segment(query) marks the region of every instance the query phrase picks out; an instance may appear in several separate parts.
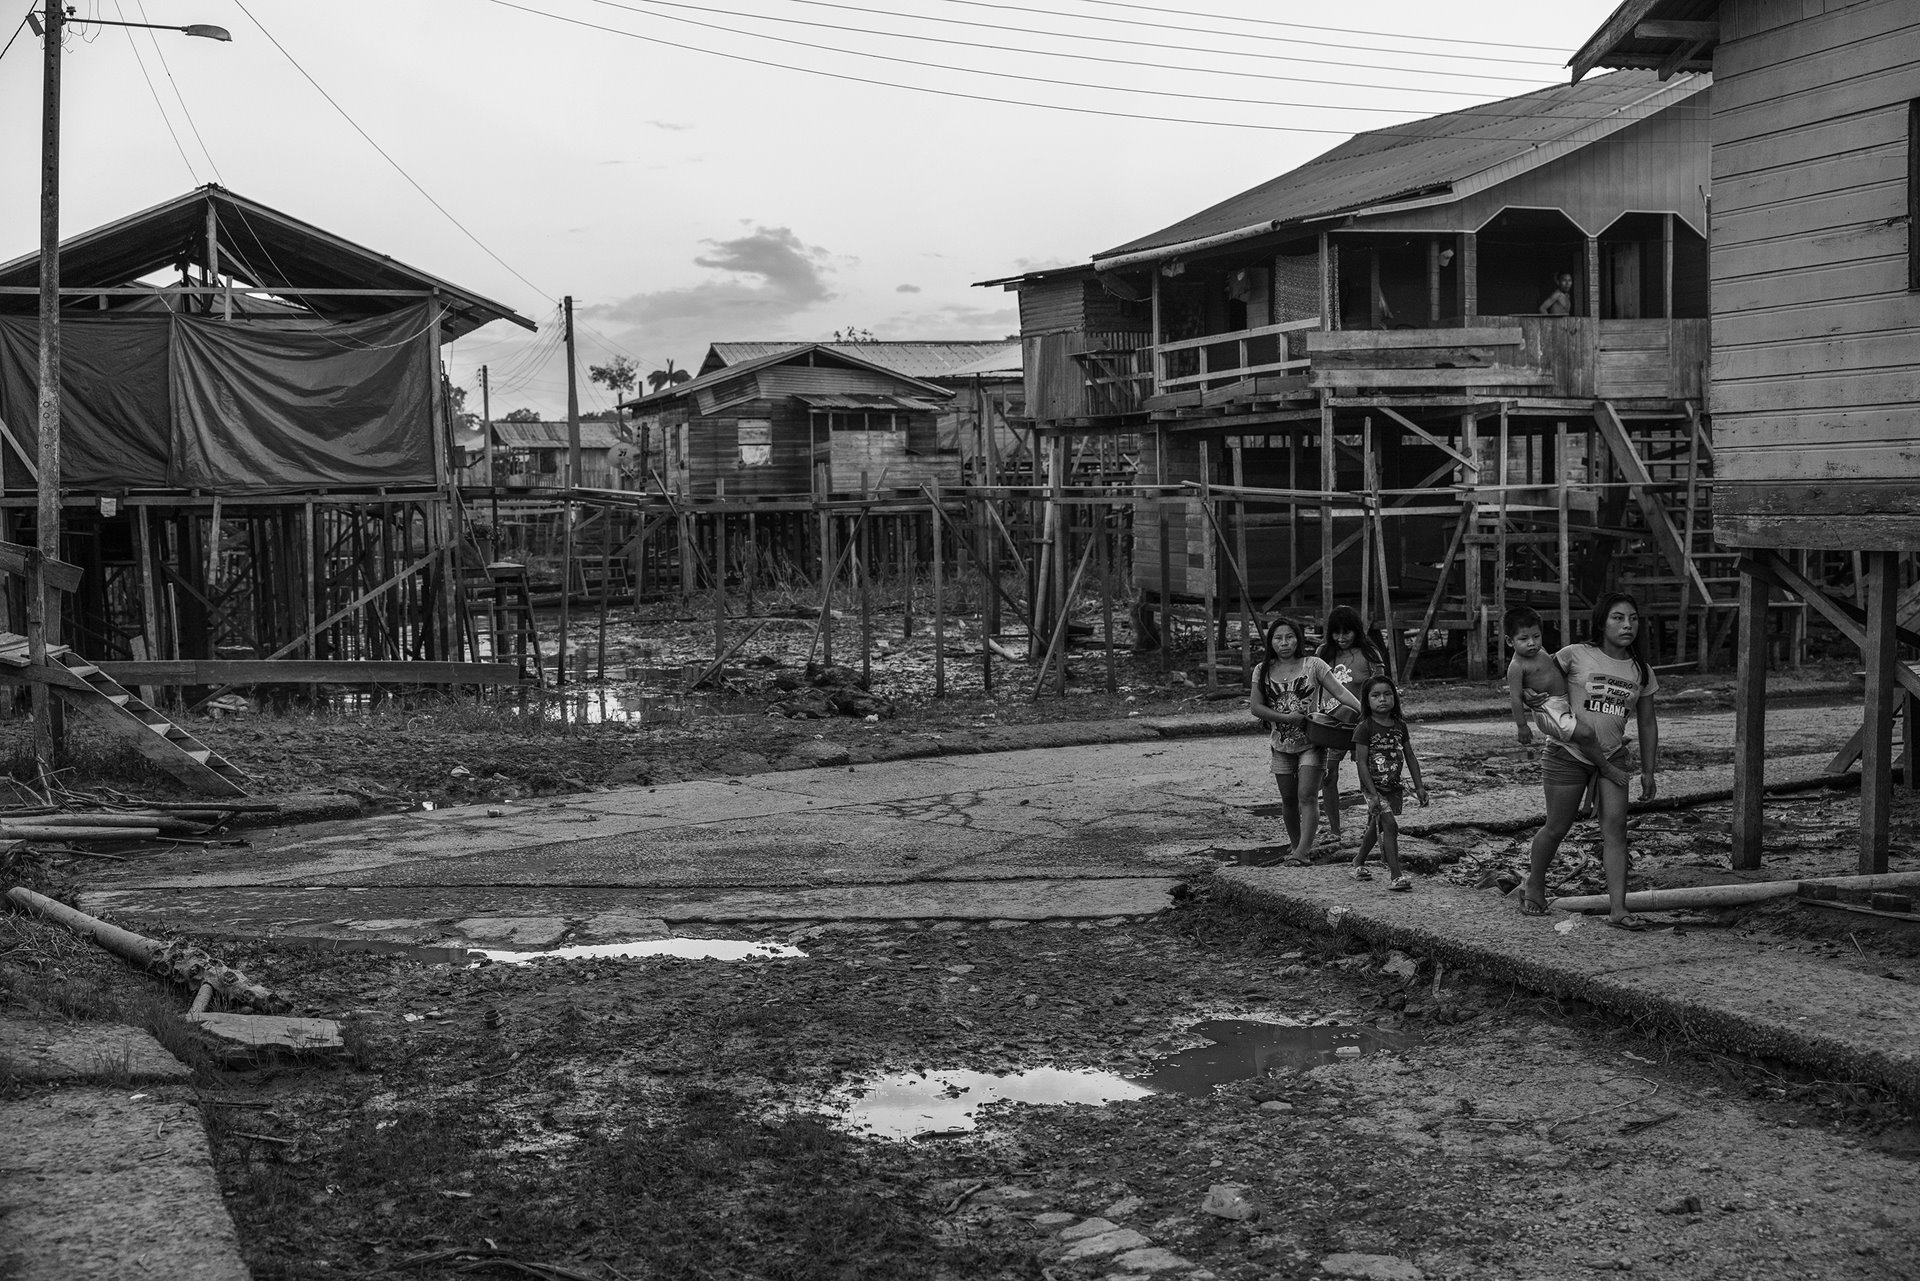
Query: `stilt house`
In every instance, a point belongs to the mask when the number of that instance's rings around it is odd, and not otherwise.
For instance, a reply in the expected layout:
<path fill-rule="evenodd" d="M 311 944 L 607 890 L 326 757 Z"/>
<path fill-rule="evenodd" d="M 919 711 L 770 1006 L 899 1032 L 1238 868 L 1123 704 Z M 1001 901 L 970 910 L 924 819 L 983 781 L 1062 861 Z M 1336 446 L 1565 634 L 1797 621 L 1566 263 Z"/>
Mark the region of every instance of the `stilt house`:
<path fill-rule="evenodd" d="M 1862 760 L 1861 871 L 1886 871 L 1895 702 L 1901 702 L 1906 785 L 1916 785 L 1916 710 L 1920 681 L 1900 658 L 1900 647 L 1920 645 L 1920 635 L 1899 624 L 1920 611 L 1920 586 L 1901 587 L 1920 542 L 1920 104 L 1920 8 L 1908 0 L 1785 4 L 1775 0 L 1627 0 L 1576 55 L 1571 64 L 1576 79 L 1597 67 L 1656 68 L 1659 75 L 1710 69 L 1717 81 L 1712 109 L 1714 533 L 1723 544 L 1741 550 L 1734 846 L 1739 867 L 1760 867 L 1764 685 L 1773 589 L 1790 593 L 1859 645 L 1866 659 L 1866 724 L 1834 769 Z M 1817 564 L 1833 552 L 1858 565 L 1849 600 L 1830 595 Z"/>
<path fill-rule="evenodd" d="M 1237 615 L 1245 632 L 1270 610 L 1322 615 L 1333 602 L 1351 603 L 1411 638 L 1409 657 L 1445 631 L 1462 638 L 1470 671 L 1487 670 L 1489 632 L 1509 604 L 1538 604 L 1562 633 L 1595 591 L 1623 580 L 1657 584 L 1670 642 L 1685 646 L 1684 620 L 1725 604 L 1704 579 L 1696 532 L 1706 447 L 1700 421 L 1707 342 L 1706 126 L 1711 77 L 1626 71 L 1359 135 L 1304 165 L 1074 267 L 991 282 L 1019 291 L 1029 412 L 1044 435 L 1142 434 L 1142 494 L 1134 512 L 1134 580 L 1149 606 L 1202 605 L 1211 637 Z M 1540 314 L 1562 275 L 1572 277 L 1563 315 Z"/>
<path fill-rule="evenodd" d="M 922 482 L 958 483 L 962 474 L 959 448 L 941 443 L 937 425 L 953 394 L 929 380 L 900 373 L 864 355 L 865 344 L 803 344 L 718 363 L 692 380 L 620 404 L 646 434 L 656 478 L 671 494 L 701 497 L 841 495 L 900 489 L 916 493 Z"/>

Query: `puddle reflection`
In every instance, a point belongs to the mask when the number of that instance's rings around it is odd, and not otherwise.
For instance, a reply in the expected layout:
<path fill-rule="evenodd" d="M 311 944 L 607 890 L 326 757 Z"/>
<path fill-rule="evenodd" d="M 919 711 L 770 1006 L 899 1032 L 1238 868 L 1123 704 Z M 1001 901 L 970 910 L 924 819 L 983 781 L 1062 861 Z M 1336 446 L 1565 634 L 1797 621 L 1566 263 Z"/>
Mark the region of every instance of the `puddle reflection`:
<path fill-rule="evenodd" d="M 806 958 L 807 953 L 789 945 L 737 940 L 693 938 L 669 938 L 624 943 L 581 945 L 543 951 L 471 949 L 469 954 L 504 963 L 522 963 L 545 959 L 558 960 L 659 957 L 723 960 Z"/>
<path fill-rule="evenodd" d="M 1291 1026 L 1245 1020 L 1213 1020 L 1190 1029 L 1210 1043 L 1170 1055 L 1150 1072 L 1130 1078 L 1102 1071 L 1042 1067 L 1003 1076 L 967 1070 L 893 1073 L 868 1077 L 836 1092 L 826 1103 L 844 1128 L 878 1137 L 898 1139 L 927 1138 L 959 1134 L 975 1129 L 980 1106 L 1000 1100 L 1031 1104 L 1101 1104 L 1139 1099 L 1162 1092 L 1207 1097 L 1221 1084 L 1266 1076 L 1278 1069 L 1303 1069 L 1346 1061 L 1405 1045 L 1407 1038 L 1361 1026 Z"/>
<path fill-rule="evenodd" d="M 966 1070 L 885 1074 L 841 1091 L 828 1105 L 845 1113 L 840 1123 L 850 1129 L 879 1137 L 902 1139 L 960 1133 L 976 1128 L 975 1112 L 984 1104 L 1002 1100 L 1033 1104 L 1098 1104 L 1142 1098 L 1155 1091 L 1113 1073 L 1044 1067 L 1004 1076 Z"/>

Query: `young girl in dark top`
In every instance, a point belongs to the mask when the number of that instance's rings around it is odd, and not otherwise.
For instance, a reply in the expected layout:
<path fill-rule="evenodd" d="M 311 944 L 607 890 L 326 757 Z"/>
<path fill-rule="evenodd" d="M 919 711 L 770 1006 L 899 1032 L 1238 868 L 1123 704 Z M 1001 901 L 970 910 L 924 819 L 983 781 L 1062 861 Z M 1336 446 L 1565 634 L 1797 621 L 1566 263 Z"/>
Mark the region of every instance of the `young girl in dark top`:
<path fill-rule="evenodd" d="M 1385 669 L 1385 659 L 1371 638 L 1358 612 L 1349 606 L 1336 606 L 1329 612 L 1318 656 L 1349 694 L 1355 695 L 1368 678 Z M 1332 838 L 1337 845 L 1343 839 L 1339 801 L 1340 764 L 1350 750 L 1350 746 L 1325 746 L 1322 804 Z M 1364 713 L 1358 711 L 1350 713 L 1330 700 L 1322 704 L 1320 723 L 1349 731 L 1347 741 L 1351 743 L 1350 730 Z"/>
<path fill-rule="evenodd" d="M 1336 680 L 1324 660 L 1306 653 L 1305 635 L 1293 621 L 1278 618 L 1269 624 L 1264 640 L 1264 660 L 1254 673 L 1249 700 L 1250 713 L 1270 727 L 1270 768 L 1276 780 L 1291 848 L 1287 862 L 1307 862 L 1316 831 L 1322 749 L 1306 738 L 1306 720 L 1326 699 L 1359 712 L 1359 702 Z"/>
<path fill-rule="evenodd" d="M 1397 816 L 1401 813 L 1404 799 L 1402 767 L 1410 777 L 1420 806 L 1428 805 L 1428 795 L 1401 711 L 1397 690 L 1388 676 L 1376 675 L 1362 683 L 1360 697 L 1367 713 L 1355 731 L 1353 748 L 1360 787 L 1368 802 L 1369 819 L 1352 867 L 1354 880 L 1372 880 L 1364 864 L 1377 839 L 1391 878 L 1389 888 L 1395 891 L 1410 891 L 1413 879 L 1401 869 L 1397 844 Z"/>

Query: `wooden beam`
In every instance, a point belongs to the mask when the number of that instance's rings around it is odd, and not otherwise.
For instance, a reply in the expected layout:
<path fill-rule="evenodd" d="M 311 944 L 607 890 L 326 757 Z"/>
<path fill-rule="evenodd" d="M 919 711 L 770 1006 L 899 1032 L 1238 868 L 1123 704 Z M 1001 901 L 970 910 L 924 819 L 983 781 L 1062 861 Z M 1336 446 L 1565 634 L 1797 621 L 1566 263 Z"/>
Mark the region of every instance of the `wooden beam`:
<path fill-rule="evenodd" d="M 29 575 L 36 562 L 45 583 L 64 593 L 72 593 L 78 589 L 83 578 L 83 571 L 78 567 L 63 561 L 43 555 L 38 548 L 0 540 L 0 571 L 25 577 Z"/>
<path fill-rule="evenodd" d="M 1466 466 L 1473 467 L 1473 460 L 1428 432 L 1395 409 L 1387 406 L 1379 406 L 1380 412 L 1392 419 L 1414 435 Z"/>
<path fill-rule="evenodd" d="M 1634 25 L 1632 33 L 1635 39 L 1717 42 L 1720 35 L 1720 23 L 1715 21 L 1643 20 Z"/>
<path fill-rule="evenodd" d="M 1763 576 L 1743 572 L 1740 577 L 1736 667 L 1732 841 L 1732 867 L 1736 870 L 1753 870 L 1761 867 L 1764 783 L 1766 630 L 1771 583 Z"/>
<path fill-rule="evenodd" d="M 1629 482 L 1652 537 L 1675 574 L 1688 580 L 1702 601 L 1711 601 L 1712 594 L 1657 495 L 1651 475 L 1632 443 L 1624 424 L 1611 404 L 1604 400 L 1598 400 L 1594 417 L 1600 436 Z"/>
<path fill-rule="evenodd" d="M 1899 660 L 1894 621 L 1898 583 L 1898 552 L 1866 551 L 1864 589 L 1867 619 L 1864 638 L 1866 689 L 1862 752 L 1862 795 L 1860 815 L 1859 870 L 1862 874 L 1882 873 L 1888 869 L 1892 777 L 1891 744 L 1893 702 L 1898 674 L 1911 674 Z"/>
<path fill-rule="evenodd" d="M 180 660 L 108 661 L 95 664 L 106 674 L 123 683 L 146 684 L 217 685 L 270 684 L 515 684 L 521 676 L 515 664 L 501 663 L 425 661 L 236 660 L 184 659 Z"/>

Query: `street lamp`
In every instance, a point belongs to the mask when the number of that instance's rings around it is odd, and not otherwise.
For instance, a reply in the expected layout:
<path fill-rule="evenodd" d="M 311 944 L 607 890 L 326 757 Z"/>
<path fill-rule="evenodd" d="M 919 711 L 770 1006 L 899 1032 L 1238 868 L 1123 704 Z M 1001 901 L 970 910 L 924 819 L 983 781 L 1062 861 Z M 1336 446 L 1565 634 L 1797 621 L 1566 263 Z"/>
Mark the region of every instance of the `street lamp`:
<path fill-rule="evenodd" d="M 44 43 L 44 76 L 40 260 L 37 488 L 37 542 L 43 558 L 58 559 L 60 551 L 60 362 L 59 219 L 59 121 L 62 31 L 67 24 L 124 26 L 181 31 L 187 35 L 230 42 L 231 34 L 222 27 L 200 24 L 177 26 L 71 18 L 60 0 L 45 0 L 43 14 L 28 13 L 27 22 Z M 28 630 L 32 662 L 43 666 L 50 622 L 53 641 L 58 643 L 61 624 L 57 600 L 50 610 L 43 583 L 31 583 L 28 595 Z M 36 687 L 36 752 L 43 764 L 49 763 L 53 729 L 51 686 Z"/>

